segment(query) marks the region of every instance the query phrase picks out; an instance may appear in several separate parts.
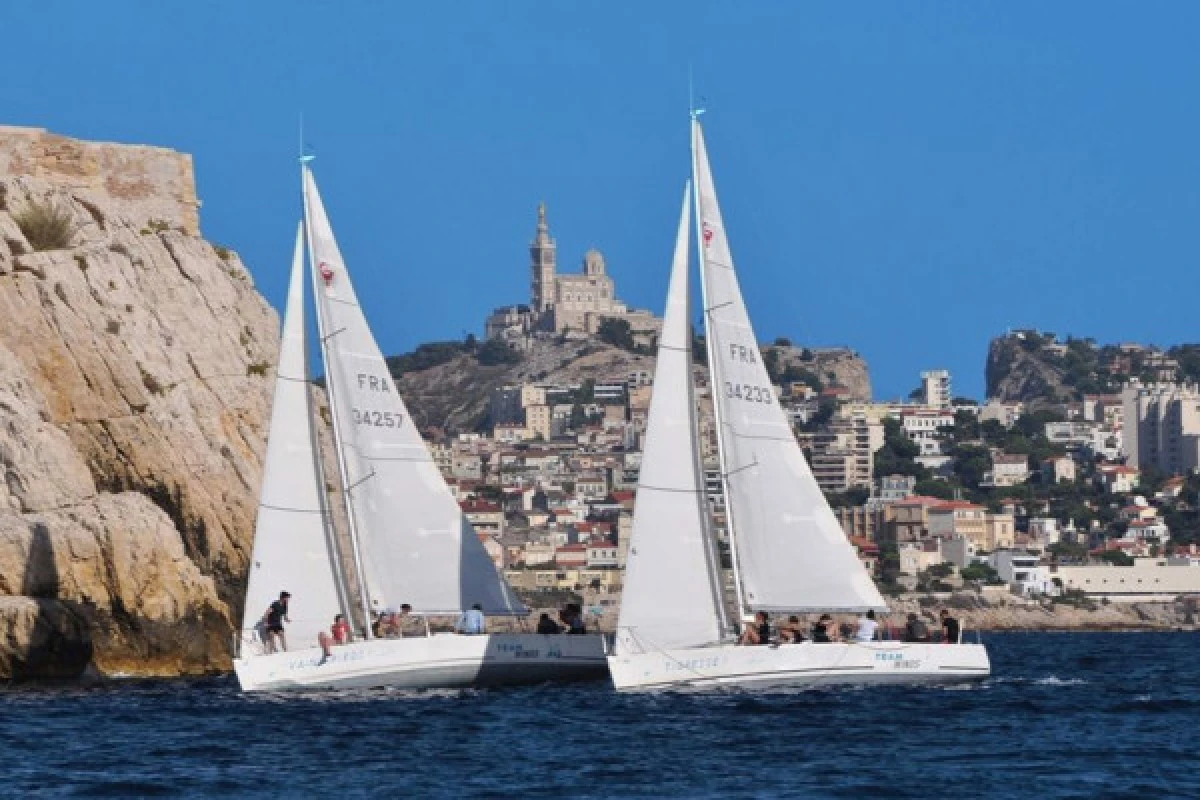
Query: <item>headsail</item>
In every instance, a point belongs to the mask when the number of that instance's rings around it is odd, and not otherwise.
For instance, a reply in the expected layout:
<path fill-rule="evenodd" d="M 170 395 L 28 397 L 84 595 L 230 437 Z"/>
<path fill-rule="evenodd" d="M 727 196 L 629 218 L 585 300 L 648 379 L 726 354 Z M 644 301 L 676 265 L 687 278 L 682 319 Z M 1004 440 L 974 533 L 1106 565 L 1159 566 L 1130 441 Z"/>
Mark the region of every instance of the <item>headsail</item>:
<path fill-rule="evenodd" d="M 702 645 L 720 640 L 719 584 L 706 529 L 706 513 L 698 451 L 695 403 L 693 395 L 689 299 L 688 252 L 690 182 L 681 212 L 662 331 L 659 341 L 653 393 L 650 406 L 618 626 L 618 647 L 623 653 Z"/>
<path fill-rule="evenodd" d="M 693 157 L 702 248 L 700 263 L 705 290 L 706 334 L 710 339 L 713 400 L 721 405 L 720 445 L 723 449 L 733 530 L 746 606 L 755 610 L 780 611 L 886 609 L 886 604 L 847 539 L 816 482 L 774 393 L 744 304 L 718 203 L 699 120 L 693 120 Z"/>
<path fill-rule="evenodd" d="M 246 632 L 253 629 L 282 590 L 292 592 L 287 633 L 292 645 L 315 646 L 318 632 L 328 628 L 334 615 L 345 610 L 336 556 L 324 501 L 315 433 L 312 423 L 306 355 L 302 229 L 298 230 L 283 324 L 270 426 L 242 626 Z"/>
<path fill-rule="evenodd" d="M 317 304 L 325 332 L 326 376 L 339 401 L 334 423 L 338 427 L 347 466 L 349 495 L 355 511 L 370 603 L 374 609 L 410 603 L 416 613 L 453 614 L 479 603 L 488 614 L 526 613 L 524 607 L 502 579 L 450 491 L 408 413 L 360 307 L 310 169 L 304 167 L 304 194 L 312 262 L 324 289 L 318 292 Z"/>

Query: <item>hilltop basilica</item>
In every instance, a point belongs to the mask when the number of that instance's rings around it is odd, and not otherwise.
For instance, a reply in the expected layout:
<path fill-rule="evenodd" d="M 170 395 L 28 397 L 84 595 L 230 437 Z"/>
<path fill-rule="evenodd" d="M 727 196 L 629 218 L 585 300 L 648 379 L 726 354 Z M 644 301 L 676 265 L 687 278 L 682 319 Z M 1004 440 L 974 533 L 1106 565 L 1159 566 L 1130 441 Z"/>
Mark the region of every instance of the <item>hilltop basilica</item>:
<path fill-rule="evenodd" d="M 643 344 L 654 344 L 662 322 L 648 311 L 628 309 L 625 303 L 617 298 L 614 279 L 607 273 L 604 257 L 598 250 L 592 249 L 585 254 L 582 274 L 559 274 L 557 270 L 557 245 L 550 235 L 544 203 L 539 206 L 536 235 L 530 246 L 532 279 L 531 284 L 531 302 L 527 305 L 498 307 L 488 318 L 486 324 L 486 338 L 501 338 L 514 342 L 539 332 L 573 335 L 580 338 L 595 334 L 604 318 L 619 318 L 628 321 L 636 340 Z"/>

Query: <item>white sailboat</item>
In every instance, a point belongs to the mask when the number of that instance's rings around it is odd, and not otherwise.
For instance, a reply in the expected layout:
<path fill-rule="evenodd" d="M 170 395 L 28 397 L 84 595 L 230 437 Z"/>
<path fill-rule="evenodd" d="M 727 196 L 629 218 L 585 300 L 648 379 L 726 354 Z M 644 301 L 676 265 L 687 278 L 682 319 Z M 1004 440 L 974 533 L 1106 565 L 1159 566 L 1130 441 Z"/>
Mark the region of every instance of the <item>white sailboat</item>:
<path fill-rule="evenodd" d="M 708 360 L 738 618 L 757 611 L 775 613 L 887 611 L 886 603 L 858 558 L 818 487 L 773 390 L 744 304 L 717 199 L 698 114 L 692 114 L 693 177 L 681 213 L 650 409 L 617 637 L 608 664 L 615 685 L 619 690 L 730 685 L 931 684 L 981 679 L 991 672 L 983 645 L 885 641 L 738 646 L 724 610 L 724 590 L 706 505 L 691 375 L 688 271 L 689 195 L 695 210 Z"/>
<path fill-rule="evenodd" d="M 305 215 L 294 253 L 251 568 L 235 670 L 243 690 L 377 687 L 426 688 L 510 684 L 600 676 L 605 668 L 603 638 L 598 635 L 546 635 L 526 633 L 467 635 L 433 633 L 402 638 L 376 638 L 366 629 L 361 638 L 324 653 L 317 640 L 339 614 L 369 622 L 372 614 L 409 604 L 417 617 L 456 616 L 478 604 L 486 616 L 521 616 L 528 613 L 496 569 L 445 482 L 409 416 L 359 304 L 307 161 L 302 168 Z M 331 415 L 354 569 L 342 564 L 329 508 L 309 398 L 303 277 L 306 242 Z M 282 590 L 291 593 L 286 651 L 272 652 L 258 623 Z"/>

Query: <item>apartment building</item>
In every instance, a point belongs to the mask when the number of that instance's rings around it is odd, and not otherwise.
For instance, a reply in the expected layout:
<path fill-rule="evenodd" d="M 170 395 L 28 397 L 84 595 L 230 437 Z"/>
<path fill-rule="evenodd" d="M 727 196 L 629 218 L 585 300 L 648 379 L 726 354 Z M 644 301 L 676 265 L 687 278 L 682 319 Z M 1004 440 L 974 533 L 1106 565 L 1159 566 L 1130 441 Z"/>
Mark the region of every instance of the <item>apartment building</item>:
<path fill-rule="evenodd" d="M 1170 474 L 1182 474 L 1200 468 L 1200 393 L 1196 386 L 1171 383 L 1142 384 L 1135 380 L 1122 391 L 1122 398 L 1124 410 L 1123 451 L 1128 465 L 1134 467 L 1151 466 Z"/>

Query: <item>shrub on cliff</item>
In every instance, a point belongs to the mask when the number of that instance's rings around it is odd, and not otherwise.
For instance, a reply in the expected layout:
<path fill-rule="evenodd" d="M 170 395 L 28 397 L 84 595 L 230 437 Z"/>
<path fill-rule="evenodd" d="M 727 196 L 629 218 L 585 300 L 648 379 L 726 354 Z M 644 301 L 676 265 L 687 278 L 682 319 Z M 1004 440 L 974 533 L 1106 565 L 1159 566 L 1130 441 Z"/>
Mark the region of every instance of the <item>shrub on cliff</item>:
<path fill-rule="evenodd" d="M 65 249 L 69 247 L 75 231 L 70 215 L 52 203 L 41 203 L 33 202 L 24 210 L 14 215 L 14 219 L 29 244 L 37 251 Z"/>

